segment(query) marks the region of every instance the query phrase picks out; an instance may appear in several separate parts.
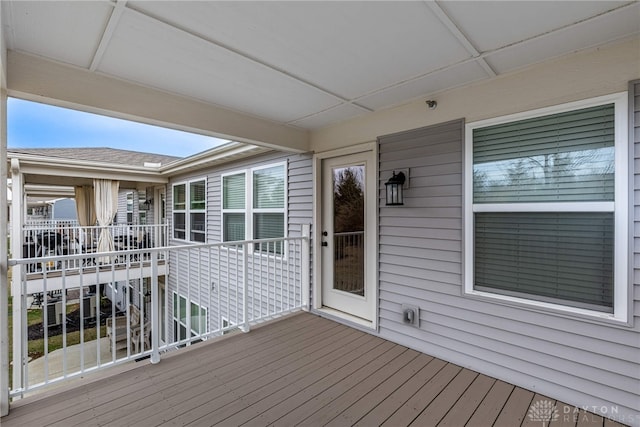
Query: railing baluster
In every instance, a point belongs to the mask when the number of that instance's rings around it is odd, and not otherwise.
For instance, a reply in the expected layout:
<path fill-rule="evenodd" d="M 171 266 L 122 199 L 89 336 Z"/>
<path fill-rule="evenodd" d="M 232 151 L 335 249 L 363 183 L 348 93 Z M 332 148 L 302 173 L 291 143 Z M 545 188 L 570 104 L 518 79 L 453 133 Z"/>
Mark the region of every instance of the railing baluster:
<path fill-rule="evenodd" d="M 247 275 L 248 271 L 248 264 L 249 243 L 245 243 L 243 246 L 242 267 L 242 308 L 243 312 L 242 325 L 240 328 L 243 332 L 247 333 L 250 329 L 248 317 L 248 279 Z"/>
<path fill-rule="evenodd" d="M 158 272 L 158 252 L 151 252 L 151 296 L 152 300 L 151 307 L 151 342 L 152 348 L 151 363 L 156 364 L 160 362 L 159 345 L 160 347 L 159 336 L 159 295 Z M 144 348 L 144 341 L 141 337 L 142 344 L 142 348 Z M 169 330 L 165 329 L 165 334 L 167 334 Z"/>

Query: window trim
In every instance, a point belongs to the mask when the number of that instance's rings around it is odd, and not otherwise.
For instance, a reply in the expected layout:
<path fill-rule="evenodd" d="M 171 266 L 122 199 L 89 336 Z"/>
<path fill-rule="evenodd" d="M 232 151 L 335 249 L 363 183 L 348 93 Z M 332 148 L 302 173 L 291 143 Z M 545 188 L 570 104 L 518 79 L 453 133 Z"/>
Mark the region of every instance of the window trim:
<path fill-rule="evenodd" d="M 220 207 L 221 211 L 220 220 L 220 242 L 231 241 L 229 240 L 225 240 L 225 232 L 224 215 L 229 214 L 240 213 L 244 215 L 245 223 L 245 239 L 248 233 L 247 230 L 247 203 L 249 190 L 247 187 L 249 180 L 247 176 L 250 169 L 243 169 L 221 174 L 220 177 L 220 201 Z M 224 208 L 224 193 L 225 189 L 224 184 L 224 178 L 230 176 L 240 175 L 244 173 L 245 187 L 245 193 L 244 208 Z"/>
<path fill-rule="evenodd" d="M 207 177 L 202 177 L 173 183 L 171 189 L 171 226 L 172 230 L 171 235 L 171 239 L 200 244 L 207 242 L 207 184 L 208 182 Z M 191 240 L 191 213 L 203 213 L 205 216 L 204 242 L 193 240 Z M 191 200 L 190 196 L 191 190 L 191 184 L 197 182 L 204 182 L 205 192 L 204 209 L 191 209 Z M 183 213 L 185 216 L 185 238 L 180 238 L 175 236 L 175 213 Z M 185 205 L 184 209 L 175 209 L 175 187 L 183 185 L 185 188 Z"/>
<path fill-rule="evenodd" d="M 254 223 L 253 218 L 255 213 L 283 213 L 283 226 L 284 234 L 282 238 L 288 238 L 288 161 L 283 161 L 272 163 L 226 172 L 220 175 L 221 200 L 220 207 L 221 241 L 224 241 L 224 215 L 230 213 L 243 213 L 245 217 L 245 240 L 254 240 Z M 254 172 L 275 167 L 282 167 L 284 172 L 284 186 L 283 191 L 284 193 L 283 208 L 254 208 L 253 201 Z M 228 176 L 238 175 L 245 174 L 245 200 L 244 209 L 224 209 L 224 178 Z M 254 249 L 252 244 L 249 253 L 274 256 Z M 282 257 L 286 256 L 286 244 L 284 253 L 275 255 Z"/>
<path fill-rule="evenodd" d="M 556 313 L 629 325 L 630 302 L 629 271 L 629 190 L 628 97 L 627 91 L 607 95 L 474 122 L 465 124 L 464 159 L 463 165 L 464 183 L 464 244 L 463 295 L 483 300 Z M 524 296 L 519 297 L 478 290 L 474 288 L 474 251 L 475 241 L 474 218 L 476 212 L 549 212 L 551 208 L 553 212 L 614 212 L 614 294 L 613 313 L 608 313 L 556 303 L 528 299 Z M 474 206 L 473 199 L 473 130 L 479 128 L 542 116 L 612 103 L 615 109 L 614 121 L 615 137 L 614 146 L 615 186 L 613 202 L 588 202 L 479 204 Z"/>

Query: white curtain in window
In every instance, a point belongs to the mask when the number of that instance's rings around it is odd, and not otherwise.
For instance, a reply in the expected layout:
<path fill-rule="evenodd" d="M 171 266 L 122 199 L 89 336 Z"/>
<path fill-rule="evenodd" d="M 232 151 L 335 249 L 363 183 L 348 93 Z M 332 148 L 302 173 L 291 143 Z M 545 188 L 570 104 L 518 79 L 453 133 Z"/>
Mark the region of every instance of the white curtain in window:
<path fill-rule="evenodd" d="M 95 207 L 98 225 L 102 228 L 100 232 L 97 249 L 98 252 L 109 252 L 114 250 L 114 245 L 111 233 L 107 227 L 112 221 L 116 213 L 118 204 L 117 203 L 119 185 L 119 181 L 100 179 L 94 179 L 95 201 Z M 109 257 L 101 257 L 97 260 L 102 263 L 108 263 L 112 261 Z"/>

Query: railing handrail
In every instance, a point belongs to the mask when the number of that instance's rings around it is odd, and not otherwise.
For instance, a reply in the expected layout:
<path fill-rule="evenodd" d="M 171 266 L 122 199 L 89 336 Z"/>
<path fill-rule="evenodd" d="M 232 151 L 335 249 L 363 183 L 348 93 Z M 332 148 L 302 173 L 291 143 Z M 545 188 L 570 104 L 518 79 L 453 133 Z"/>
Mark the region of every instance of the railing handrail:
<path fill-rule="evenodd" d="M 230 241 L 210 243 L 199 243 L 146 248 L 130 249 L 105 252 L 97 252 L 37 257 L 39 262 L 80 259 L 91 257 L 103 256 L 106 257 L 145 253 L 145 254 L 165 252 L 169 250 L 194 249 L 199 249 L 230 246 L 235 247 L 242 246 L 246 244 L 259 244 L 279 242 L 284 242 L 300 240 L 310 240 L 305 236 L 297 236 L 291 237 Z M 33 262 L 33 258 L 21 258 L 10 258 L 8 262 L 10 266 L 21 264 L 27 264 Z"/>
<path fill-rule="evenodd" d="M 359 235 L 363 235 L 364 233 L 364 231 L 356 231 L 352 232 L 342 232 L 332 234 L 335 236 L 340 236 Z"/>
<path fill-rule="evenodd" d="M 103 226 L 97 225 L 84 226 L 77 224 L 48 225 L 44 224 L 23 224 L 22 229 L 31 231 L 41 229 L 46 231 L 60 229 L 66 230 L 75 229 L 92 229 L 115 228 L 143 228 L 164 227 L 168 224 L 129 224 L 124 223 L 120 224 L 111 224 Z"/>

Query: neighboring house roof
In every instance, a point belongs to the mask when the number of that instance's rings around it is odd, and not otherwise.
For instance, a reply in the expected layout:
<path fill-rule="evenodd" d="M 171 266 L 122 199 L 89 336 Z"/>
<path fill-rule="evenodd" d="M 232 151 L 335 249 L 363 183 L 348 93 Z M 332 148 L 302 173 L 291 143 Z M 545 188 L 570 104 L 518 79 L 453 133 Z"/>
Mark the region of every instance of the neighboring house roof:
<path fill-rule="evenodd" d="M 24 173 L 24 185 L 66 186 L 89 185 L 94 178 L 118 179 L 123 187 L 133 188 L 141 183 L 154 184 L 167 183 L 171 176 L 194 171 L 268 152 L 271 148 L 233 141 L 191 156 L 183 158 L 165 155 L 109 148 L 8 148 L 7 159 L 10 164 L 10 173 L 14 174 L 14 166 Z"/>
<path fill-rule="evenodd" d="M 158 163 L 162 166 L 169 164 L 181 159 L 181 157 L 119 149 L 104 147 L 85 147 L 83 148 L 9 148 L 8 150 L 10 159 L 12 157 L 10 153 L 36 155 L 57 158 L 88 161 L 95 162 L 103 162 L 107 164 L 115 164 L 137 166 L 144 166 L 145 163 Z"/>

